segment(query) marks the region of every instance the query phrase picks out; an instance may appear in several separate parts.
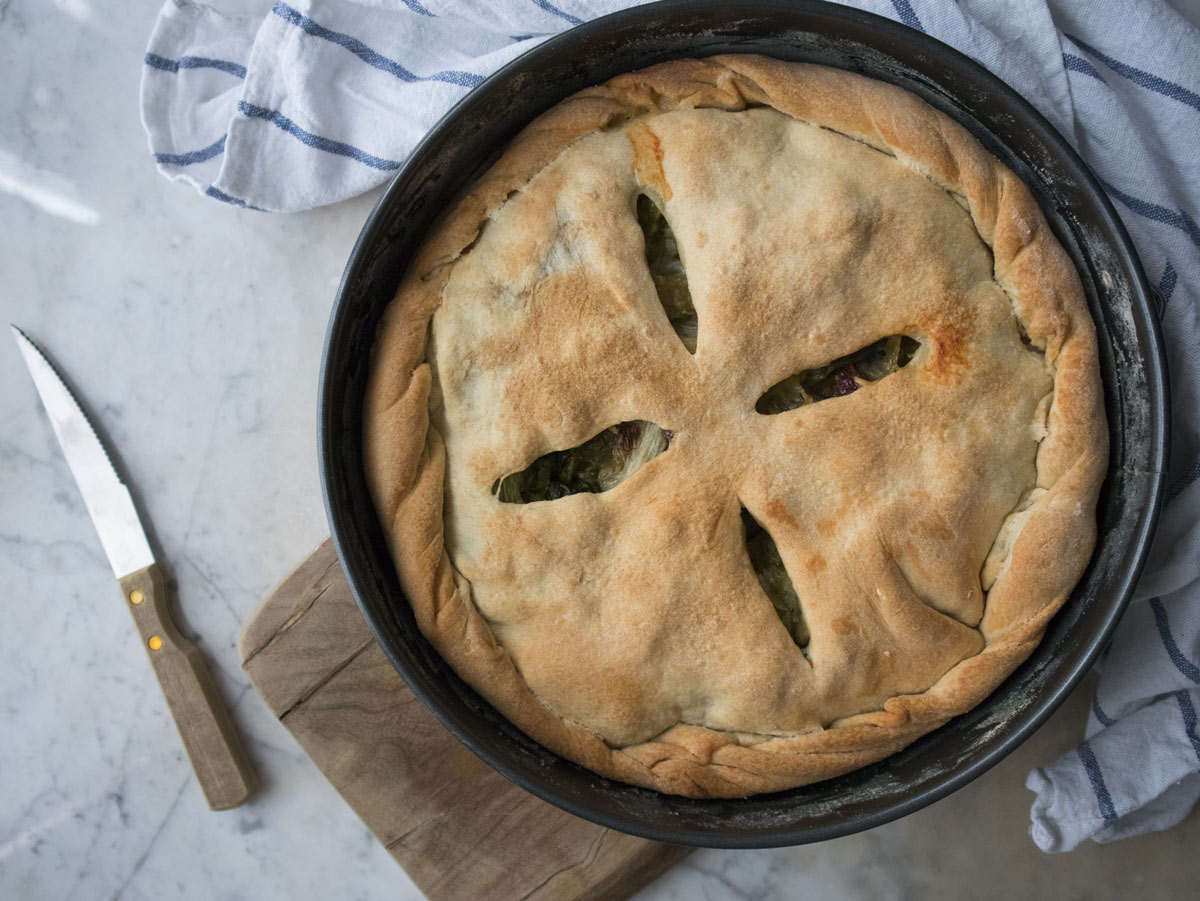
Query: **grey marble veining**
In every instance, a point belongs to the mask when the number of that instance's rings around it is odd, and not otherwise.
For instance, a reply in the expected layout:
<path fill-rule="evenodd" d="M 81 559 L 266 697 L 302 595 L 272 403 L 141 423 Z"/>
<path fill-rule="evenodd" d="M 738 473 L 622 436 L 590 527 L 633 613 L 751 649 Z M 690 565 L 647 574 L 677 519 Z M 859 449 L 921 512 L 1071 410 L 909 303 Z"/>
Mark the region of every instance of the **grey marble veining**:
<path fill-rule="evenodd" d="M 326 534 L 315 464 L 315 389 L 321 343 L 334 288 L 373 195 L 310 214 L 274 217 L 225 207 L 160 178 L 152 166 L 136 110 L 141 58 L 159 0 L 102 5 L 94 0 L 0 0 L 0 308 L 44 345 L 81 392 L 123 461 L 179 593 L 183 624 L 207 652 L 265 783 L 259 799 L 235 812 L 211 813 L 206 809 L 86 513 L 13 344 L 0 339 L 0 571 L 6 595 L 0 630 L 0 899 L 418 898 L 418 894 L 250 688 L 236 661 L 236 630 L 263 595 Z M 957 795 L 900 822 L 823 845 L 761 852 L 700 851 L 644 892 L 645 899 L 808 897 L 878 898 L 1190 896 L 1195 889 L 1200 819 L 1195 815 L 1173 831 L 1053 858 L 1040 855 L 1029 839 L 1025 770 L 1070 748 L 1083 725 L 1084 699 L 1080 694 L 1016 754 Z M 225 12 L 265 12 L 269 1 L 220 2 Z"/>

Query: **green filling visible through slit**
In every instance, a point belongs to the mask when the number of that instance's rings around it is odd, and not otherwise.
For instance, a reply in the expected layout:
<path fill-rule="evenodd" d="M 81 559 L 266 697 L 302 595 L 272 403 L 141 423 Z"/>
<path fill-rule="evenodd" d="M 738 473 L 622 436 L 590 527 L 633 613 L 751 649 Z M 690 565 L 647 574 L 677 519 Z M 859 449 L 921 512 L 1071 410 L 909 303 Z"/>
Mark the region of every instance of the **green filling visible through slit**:
<path fill-rule="evenodd" d="M 629 421 L 609 428 L 575 448 L 549 453 L 539 458 L 523 471 L 506 476 L 493 483 L 492 492 L 501 502 L 522 504 L 555 499 L 578 493 L 600 493 L 613 488 L 647 462 L 668 448 L 674 433 L 648 421 Z"/>
<path fill-rule="evenodd" d="M 768 532 L 742 507 L 741 514 L 748 554 L 759 583 L 796 645 L 803 649 L 809 644 L 810 636 L 795 589 L 782 561 L 775 542 Z"/>
<path fill-rule="evenodd" d="M 894 335 L 879 340 L 860 350 L 836 360 L 823 367 L 803 371 L 787 378 L 767 390 L 756 403 L 756 411 L 762 414 L 777 414 L 819 401 L 853 393 L 865 382 L 877 381 L 899 370 L 909 363 L 920 346 L 919 342 L 905 335 Z"/>
<path fill-rule="evenodd" d="M 698 316 L 692 301 L 686 276 L 672 229 L 658 206 L 647 196 L 643 194 L 637 197 L 637 217 L 645 238 L 646 259 L 658 296 L 672 327 L 690 353 L 696 353 L 698 330 Z"/>

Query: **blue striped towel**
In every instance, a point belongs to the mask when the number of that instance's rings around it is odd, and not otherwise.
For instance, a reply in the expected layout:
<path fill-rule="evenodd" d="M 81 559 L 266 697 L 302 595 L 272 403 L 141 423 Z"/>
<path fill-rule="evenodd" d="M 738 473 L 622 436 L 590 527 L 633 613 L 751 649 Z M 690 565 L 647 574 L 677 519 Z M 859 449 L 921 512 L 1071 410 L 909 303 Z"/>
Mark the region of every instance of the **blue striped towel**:
<path fill-rule="evenodd" d="M 1119 0 L 1090 4 L 1051 0 L 853 0 L 853 5 L 900 21 L 963 50 L 1019 90 L 1072 142 L 1102 180 L 1133 236 L 1146 269 L 1165 301 L 1163 320 L 1172 378 L 1174 429 L 1167 501 L 1152 557 L 1131 607 L 1100 665 L 1101 678 L 1083 743 L 1064 757 L 1031 773 L 1033 838 L 1044 851 L 1069 850 L 1088 838 L 1104 841 L 1171 826 L 1187 815 L 1200 795 L 1200 522 L 1200 284 L 1200 163 L 1200 33 L 1163 0 Z M 388 179 L 432 123 L 486 75 L 553 33 L 631 4 L 617 0 L 279 0 L 261 20 L 233 20 L 183 0 L 170 0 L 159 15 L 145 59 L 141 110 L 155 160 L 163 175 L 189 183 L 216 200 L 260 210 L 295 212 L 360 194 Z"/>

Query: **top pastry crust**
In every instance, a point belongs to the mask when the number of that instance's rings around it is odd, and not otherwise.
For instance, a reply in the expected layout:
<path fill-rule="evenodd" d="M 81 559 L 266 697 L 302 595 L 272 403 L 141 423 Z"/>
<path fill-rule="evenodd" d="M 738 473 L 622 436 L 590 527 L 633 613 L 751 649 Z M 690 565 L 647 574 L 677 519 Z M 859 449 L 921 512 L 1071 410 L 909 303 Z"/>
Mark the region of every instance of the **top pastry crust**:
<path fill-rule="evenodd" d="M 744 55 L 667 62 L 578 93 L 534 121 L 428 237 L 381 321 L 365 406 L 365 469 L 402 583 L 422 631 L 458 673 L 511 721 L 550 749 L 604 775 L 674 794 L 731 797 L 783 789 L 831 777 L 886 756 L 984 699 L 1032 650 L 1089 561 L 1108 447 L 1094 332 L 1077 275 L 1025 186 L 955 122 L 899 88 L 838 70 Z M 669 446 L 609 490 L 526 504 L 501 502 L 494 486 L 548 453 L 578 446 L 611 425 L 647 421 L 671 432 Z M 920 342 L 908 366 L 842 397 L 769 416 L 755 407 L 768 387 L 895 334 Z M 699 323 L 694 355 L 673 330 L 652 282 L 636 211 L 639 194 L 653 199 L 673 229 Z M 742 507 L 773 537 L 812 636 L 801 649 L 764 595 L 747 554 Z"/>

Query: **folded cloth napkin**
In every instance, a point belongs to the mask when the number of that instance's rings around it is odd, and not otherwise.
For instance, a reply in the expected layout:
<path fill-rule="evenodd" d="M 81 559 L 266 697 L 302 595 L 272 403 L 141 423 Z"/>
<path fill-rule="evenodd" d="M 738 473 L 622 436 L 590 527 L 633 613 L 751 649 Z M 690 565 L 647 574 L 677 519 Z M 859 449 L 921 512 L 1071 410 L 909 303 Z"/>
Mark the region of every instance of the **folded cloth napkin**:
<path fill-rule="evenodd" d="M 1195 279 L 1200 270 L 1200 162 L 1200 32 L 1163 0 L 1116 0 L 1098 5 L 1051 0 L 851 0 L 851 5 L 899 20 L 971 55 L 1023 94 L 1072 142 L 1102 181 L 1127 225 L 1164 302 L 1163 323 L 1171 372 L 1174 422 L 1167 499 L 1152 556 L 1131 606 L 1105 656 L 1084 742 L 1059 760 L 1029 774 L 1034 839 L 1044 851 L 1067 851 L 1089 837 L 1101 842 L 1171 826 L 1185 817 L 1200 796 L 1200 516 L 1200 288 Z M 169 0 L 159 15 L 145 58 L 141 110 L 155 160 L 163 175 L 189 183 L 211 198 L 244 207 L 283 212 L 313 208 L 355 195 L 386 181 L 436 119 L 489 73 L 552 34 L 634 3 L 605 0 L 280 0 L 261 20 L 234 20 L 184 0 Z"/>

